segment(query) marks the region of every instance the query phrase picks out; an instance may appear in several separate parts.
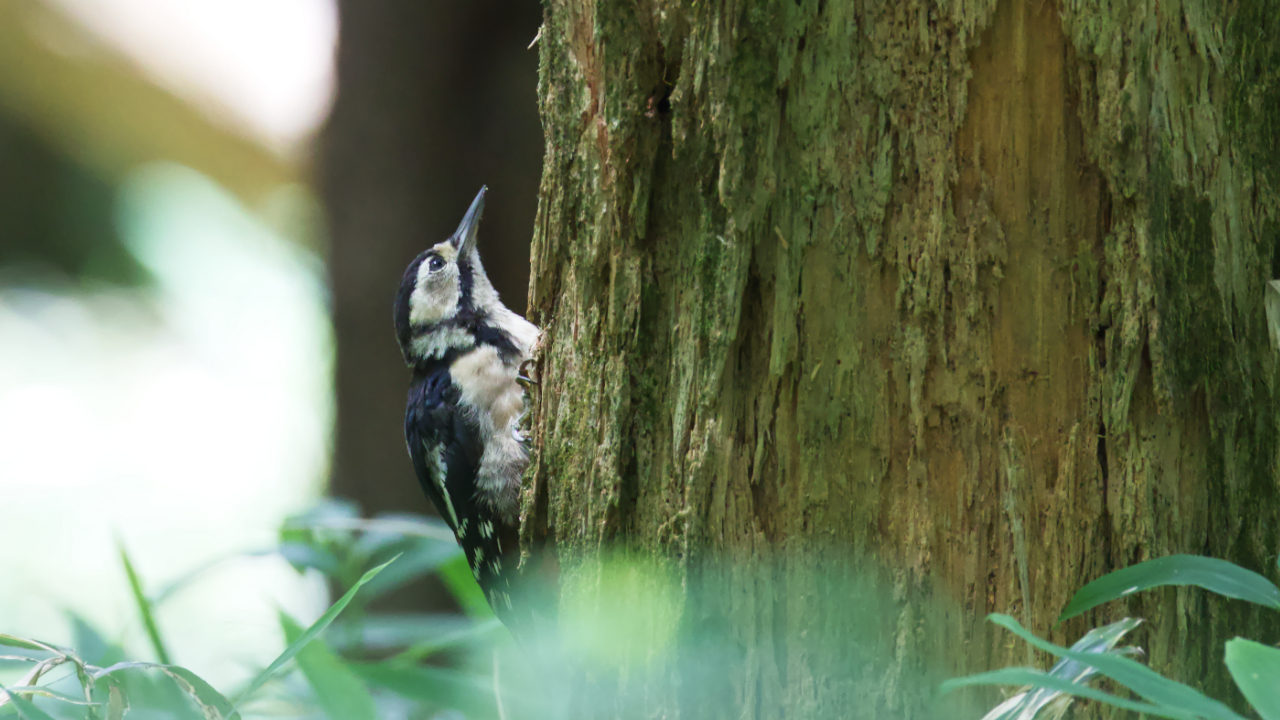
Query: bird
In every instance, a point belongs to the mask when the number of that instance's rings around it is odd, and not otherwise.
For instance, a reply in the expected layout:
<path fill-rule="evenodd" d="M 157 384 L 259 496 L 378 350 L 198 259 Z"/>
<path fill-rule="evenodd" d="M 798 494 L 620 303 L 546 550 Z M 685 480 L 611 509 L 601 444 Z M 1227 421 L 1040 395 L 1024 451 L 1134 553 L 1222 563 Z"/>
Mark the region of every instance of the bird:
<path fill-rule="evenodd" d="M 522 372 L 533 356 L 540 336 L 539 328 L 504 305 L 487 277 L 477 247 L 477 233 L 488 189 L 482 186 L 453 235 L 416 255 L 404 273 L 394 302 L 394 323 L 399 347 L 412 373 L 405 412 L 405 439 L 414 469 L 423 490 L 454 534 L 482 591 L 497 616 L 515 633 L 520 614 L 514 594 L 519 560 L 519 495 L 522 475 L 529 462 L 529 449 L 522 425 L 529 379 Z"/>

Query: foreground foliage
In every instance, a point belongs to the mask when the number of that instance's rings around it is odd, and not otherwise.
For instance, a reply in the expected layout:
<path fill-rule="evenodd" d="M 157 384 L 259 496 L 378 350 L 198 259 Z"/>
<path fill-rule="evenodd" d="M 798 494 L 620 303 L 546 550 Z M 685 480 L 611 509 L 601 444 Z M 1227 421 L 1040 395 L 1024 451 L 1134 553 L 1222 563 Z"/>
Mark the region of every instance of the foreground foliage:
<path fill-rule="evenodd" d="M 1129 657 L 1142 652 L 1136 648 L 1114 648 L 1116 641 L 1141 621 L 1128 619 L 1092 631 L 1069 650 L 1039 638 L 1007 615 L 993 614 L 988 618 L 1034 646 L 1062 659 L 1049 673 L 1027 668 L 1010 668 L 949 680 L 941 686 L 944 692 L 970 685 L 1028 685 L 1031 689 L 1013 696 L 988 713 L 983 720 L 1030 720 L 1043 711 L 1057 712 L 1070 697 L 1083 697 L 1152 716 L 1182 720 L 1245 720 L 1221 702 L 1207 697 L 1189 686 L 1164 677 Z M 1220 559 L 1176 554 L 1115 571 L 1086 585 L 1073 597 L 1058 619 L 1059 623 L 1099 605 L 1147 589 L 1168 586 L 1196 586 L 1227 597 L 1244 600 L 1280 611 L 1280 589 L 1261 575 Z M 1266 720 L 1280 719 L 1280 688 L 1274 680 L 1280 677 L 1280 649 L 1238 637 L 1225 644 L 1225 663 L 1234 681 L 1255 711 Z M 1144 703 L 1090 688 L 1086 683 L 1099 674 L 1144 699 Z"/>
<path fill-rule="evenodd" d="M 280 554 L 300 571 L 317 570 L 344 593 L 320 618 L 306 627 L 282 611 L 278 619 L 288 647 L 241 688 L 221 691 L 190 670 L 174 664 L 154 614 L 156 607 L 208 568 L 201 568 L 151 596 L 144 591 L 144 582 L 124 548 L 120 549 L 123 568 L 157 663 L 132 660 L 79 617 L 72 616 L 77 649 L 0 633 L 0 664 L 30 666 L 12 686 L 0 686 L 0 717 L 17 715 L 25 720 L 101 719 L 120 720 L 124 715 L 232 720 L 244 715 L 325 716 L 345 719 L 428 717 L 444 709 L 461 709 L 471 718 L 497 717 L 499 700 L 491 672 L 495 657 L 492 643 L 506 633 L 489 611 L 449 530 L 439 523 L 407 515 L 361 519 L 355 507 L 331 501 L 306 514 L 286 521 L 279 546 L 265 552 Z M 368 611 L 368 603 L 416 578 L 433 573 L 440 576 L 468 615 L 379 615 Z"/>

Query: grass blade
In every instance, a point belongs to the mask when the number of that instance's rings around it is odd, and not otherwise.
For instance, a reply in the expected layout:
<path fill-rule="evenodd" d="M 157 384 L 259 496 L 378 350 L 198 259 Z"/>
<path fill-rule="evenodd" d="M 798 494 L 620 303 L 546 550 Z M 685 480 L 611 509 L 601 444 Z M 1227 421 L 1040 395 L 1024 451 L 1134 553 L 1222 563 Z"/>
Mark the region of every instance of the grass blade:
<path fill-rule="evenodd" d="M 235 704 L 237 707 L 266 683 L 285 663 L 294 658 L 303 647 L 330 625 L 333 621 L 346 607 L 362 586 L 370 580 L 400 556 L 396 556 L 384 563 L 368 571 L 336 602 L 314 623 L 309 627 L 295 640 L 264 670 L 260 673 L 240 695 Z"/>
<path fill-rule="evenodd" d="M 6 634 L 0 634 L 0 645 L 29 650 L 59 653 L 62 652 L 55 646 Z"/>
<path fill-rule="evenodd" d="M 1232 598 L 1240 599 L 1275 609 L 1280 609 L 1280 589 L 1259 574 L 1223 560 L 1207 557 L 1188 555 L 1174 555 L 1144 562 L 1112 572 L 1088 584 L 1079 590 L 1064 609 L 1056 622 L 1060 623 L 1104 603 L 1153 587 L 1192 585 Z"/>
<path fill-rule="evenodd" d="M 117 544 L 123 565 L 126 572 L 133 596 L 142 618 L 145 629 L 158 659 L 159 663 L 170 666 L 172 662 L 161 637 L 154 617 L 152 604 L 143 591 L 140 579 L 121 540 L 117 539 Z"/>
<path fill-rule="evenodd" d="M 1280 676 L 1280 650 L 1242 638 L 1236 638 L 1226 643 L 1225 662 L 1235 682 L 1245 697 L 1264 720 L 1280 720 L 1280 686 L 1275 682 Z"/>
<path fill-rule="evenodd" d="M 1066 657 L 1085 664 L 1166 709 L 1179 708 L 1209 720 L 1245 720 L 1223 704 L 1204 695 L 1190 687 L 1164 677 L 1147 667 L 1129 658 L 1116 655 L 1076 652 L 1041 639 L 1021 626 L 1015 619 L 1009 616 L 994 613 L 988 616 L 989 620 L 1009 630 L 1036 647 L 1059 657 Z"/>
<path fill-rule="evenodd" d="M 363 680 L 343 664 L 322 639 L 317 638 L 300 650 L 296 657 L 297 664 L 313 690 L 321 707 L 329 718 L 336 720 L 377 720 L 377 712 L 374 700 Z M 303 632 L 303 628 L 287 615 L 281 612 L 280 621 L 288 642 L 296 641 Z"/>

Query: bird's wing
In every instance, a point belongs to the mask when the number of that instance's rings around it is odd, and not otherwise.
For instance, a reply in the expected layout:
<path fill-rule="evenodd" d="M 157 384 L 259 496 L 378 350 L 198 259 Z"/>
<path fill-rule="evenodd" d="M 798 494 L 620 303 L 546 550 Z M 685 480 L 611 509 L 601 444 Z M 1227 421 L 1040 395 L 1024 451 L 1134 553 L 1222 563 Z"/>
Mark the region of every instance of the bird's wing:
<path fill-rule="evenodd" d="M 416 379 L 410 389 L 405 418 L 406 441 L 416 474 L 425 493 L 454 532 L 458 535 L 464 521 L 474 513 L 473 492 L 469 489 L 484 451 L 478 425 L 457 406 L 457 390 L 445 372 L 428 374 Z"/>

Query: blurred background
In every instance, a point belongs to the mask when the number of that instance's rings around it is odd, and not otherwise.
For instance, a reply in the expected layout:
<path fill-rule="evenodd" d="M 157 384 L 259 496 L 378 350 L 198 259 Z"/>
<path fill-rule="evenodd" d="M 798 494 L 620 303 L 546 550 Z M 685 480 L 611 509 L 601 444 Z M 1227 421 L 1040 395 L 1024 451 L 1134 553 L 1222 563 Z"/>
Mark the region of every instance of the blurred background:
<path fill-rule="evenodd" d="M 487 269 L 509 307 L 523 310 L 542 152 L 536 100 L 539 3 L 529 0 L 0 0 L 0 632 L 62 644 L 104 642 L 132 659 L 156 659 L 120 560 L 125 548 L 151 600 L 172 659 L 221 687 L 243 682 L 284 648 L 280 611 L 309 624 L 365 566 L 396 545 L 359 520 L 394 513 L 432 514 L 413 475 L 401 434 L 408 377 L 391 330 L 391 304 L 402 271 L 416 253 L 451 233 L 481 184 L 490 188 L 480 239 Z M 457 557 L 428 524 L 418 523 L 417 563 L 384 586 L 368 610 L 410 622 L 457 612 L 459 591 L 433 570 Z M 319 517 L 327 530 L 297 530 Z"/>

